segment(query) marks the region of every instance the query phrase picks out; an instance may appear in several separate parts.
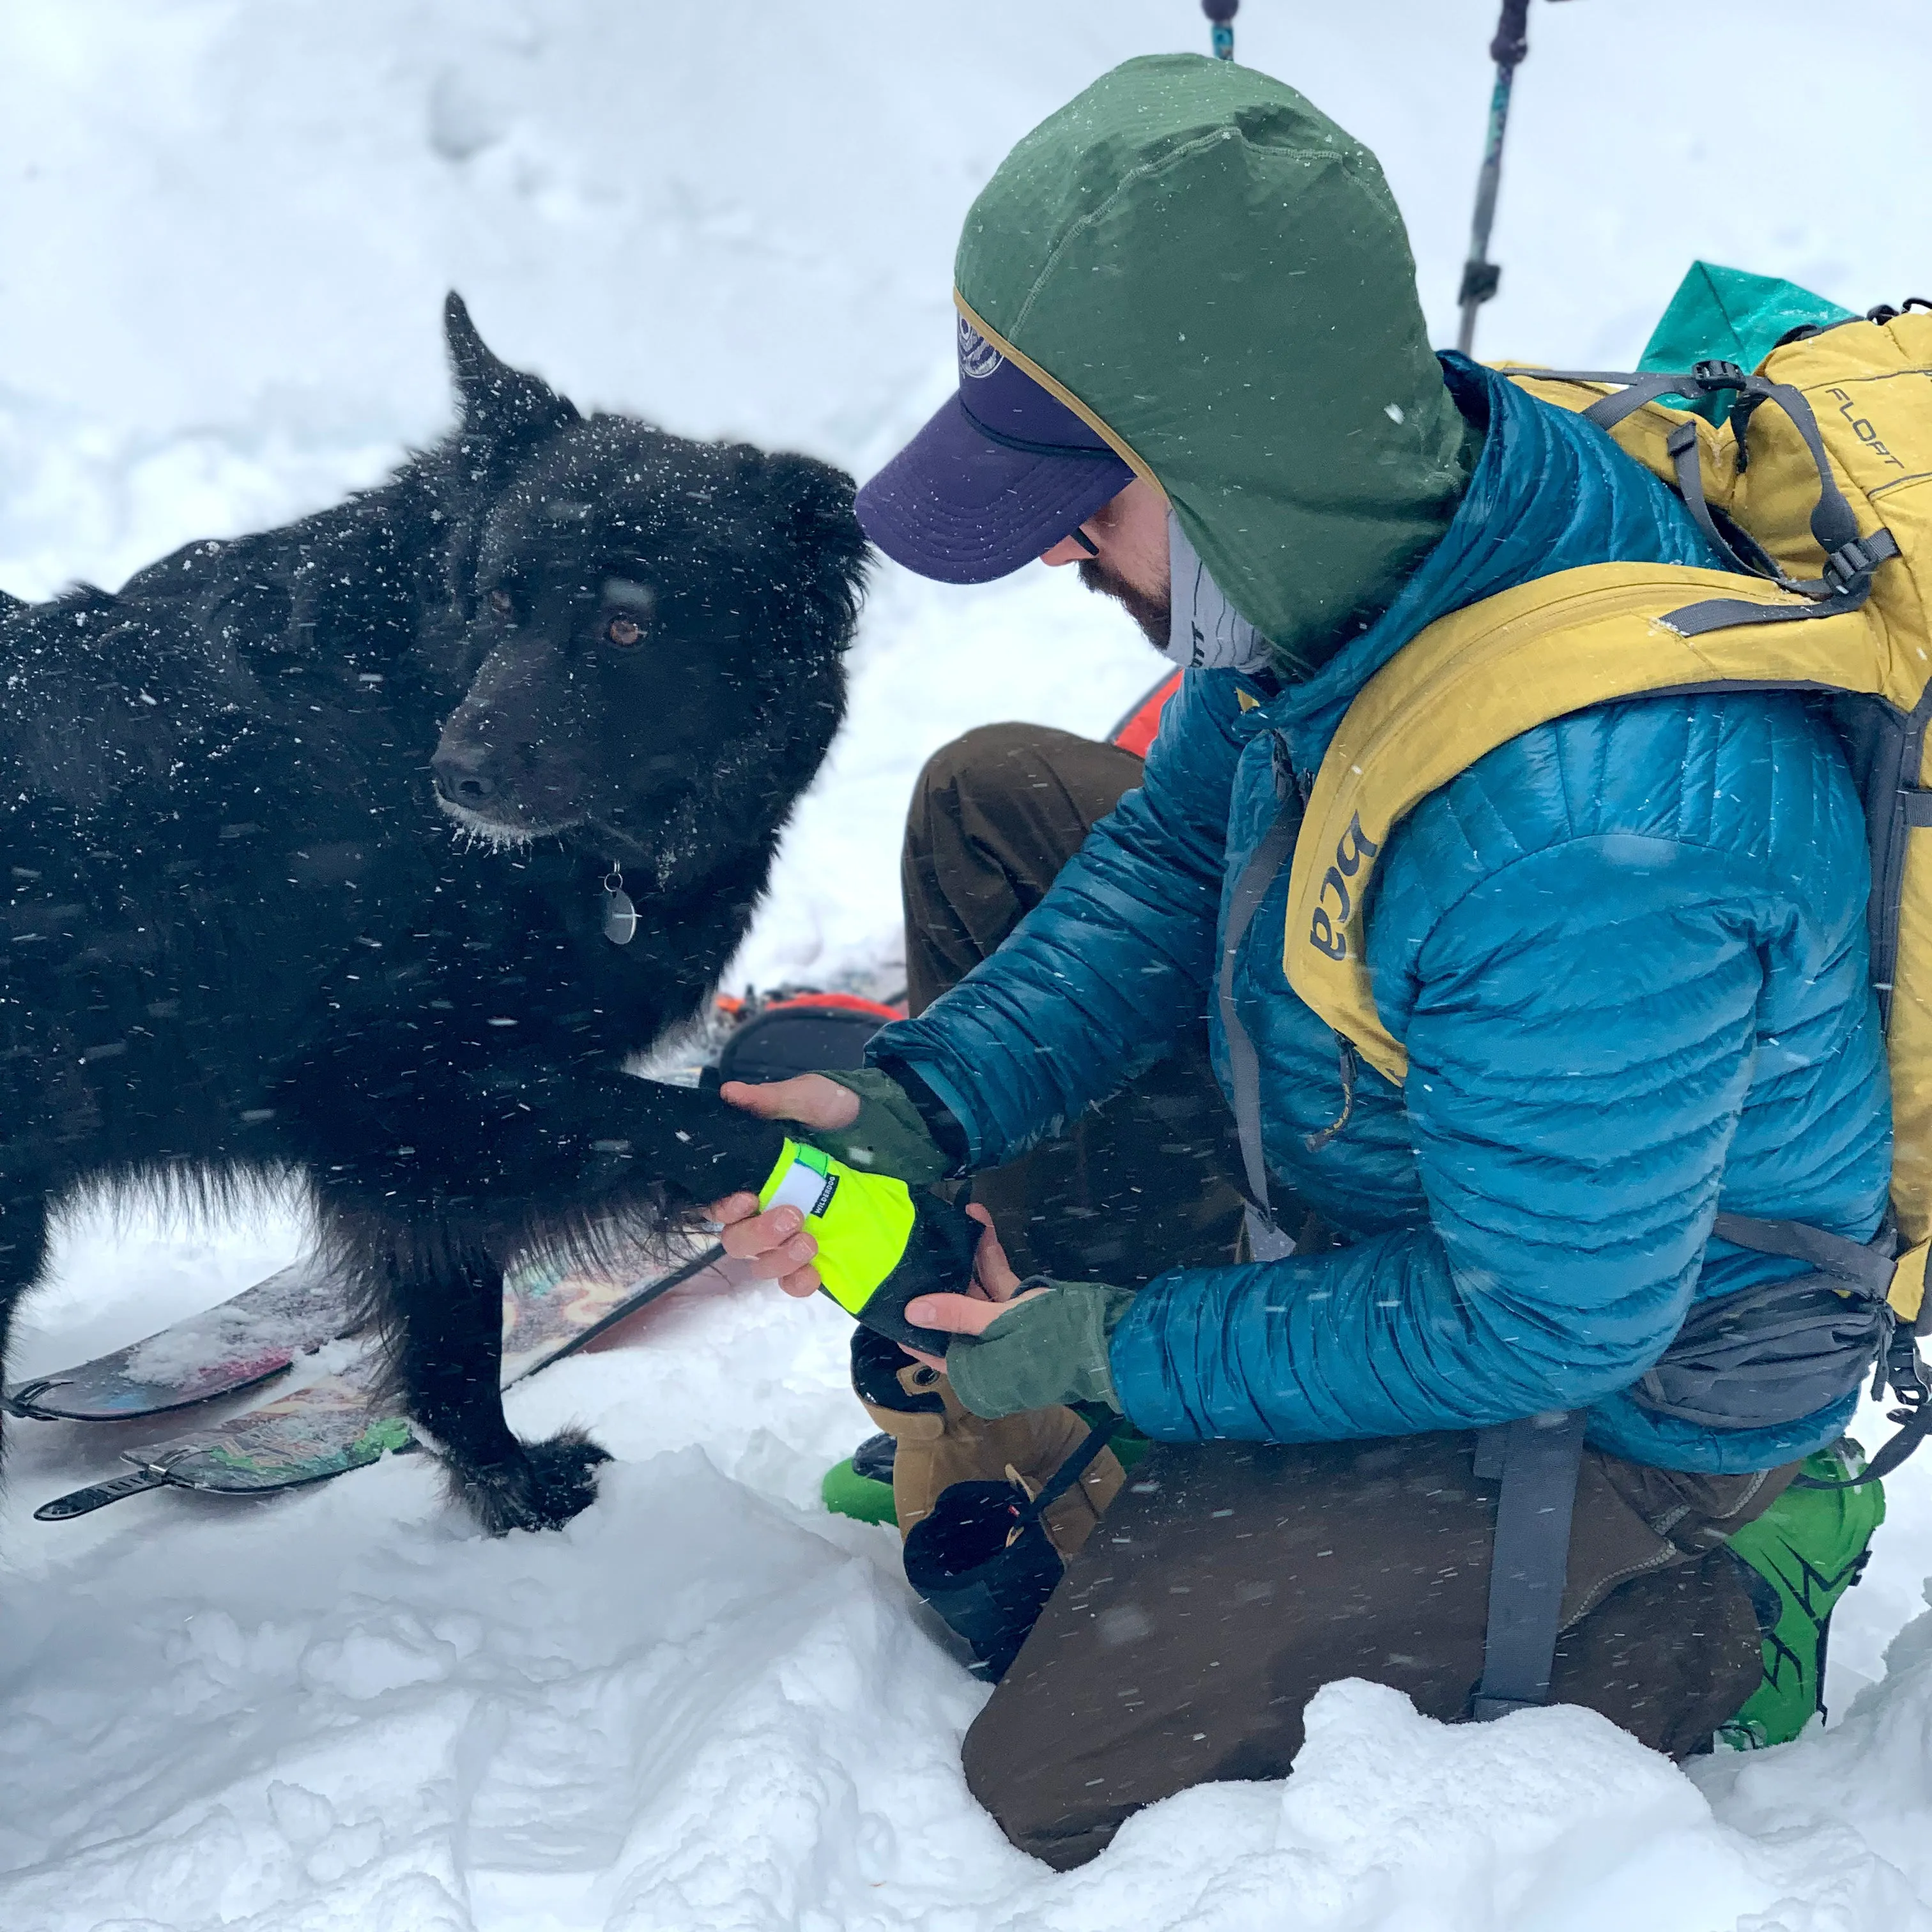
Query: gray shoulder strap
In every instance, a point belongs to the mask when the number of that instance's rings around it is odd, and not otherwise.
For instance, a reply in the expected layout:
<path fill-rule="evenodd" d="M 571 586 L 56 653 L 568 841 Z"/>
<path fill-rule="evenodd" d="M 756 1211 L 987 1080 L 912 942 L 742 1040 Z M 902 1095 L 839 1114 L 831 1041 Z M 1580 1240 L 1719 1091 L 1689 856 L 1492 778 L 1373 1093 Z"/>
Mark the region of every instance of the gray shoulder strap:
<path fill-rule="evenodd" d="M 1271 824 L 1240 874 L 1228 908 L 1217 987 L 1218 1006 L 1228 1048 L 1234 1109 L 1250 1198 L 1246 1222 L 1250 1252 L 1256 1261 L 1277 1260 L 1294 1252 L 1294 1241 L 1276 1227 L 1272 1214 L 1261 1124 L 1258 1060 L 1254 1046 L 1240 1016 L 1233 988 L 1239 947 L 1260 905 L 1292 854 L 1302 818 L 1299 803 L 1288 790 Z"/>

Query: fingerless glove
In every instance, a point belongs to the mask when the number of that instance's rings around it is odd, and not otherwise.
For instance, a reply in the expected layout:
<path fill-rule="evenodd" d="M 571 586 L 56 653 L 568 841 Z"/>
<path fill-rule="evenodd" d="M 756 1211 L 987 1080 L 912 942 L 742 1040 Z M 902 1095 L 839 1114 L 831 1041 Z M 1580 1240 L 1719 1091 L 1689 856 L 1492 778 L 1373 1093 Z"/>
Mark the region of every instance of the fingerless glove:
<path fill-rule="evenodd" d="M 974 1414 L 991 1419 L 1079 1401 L 1096 1401 L 1121 1411 L 1111 1374 L 1109 1354 L 1112 1334 L 1133 1302 L 1135 1291 L 1092 1282 L 1064 1282 L 1035 1279 L 1022 1287 L 1046 1288 L 1047 1293 L 1012 1303 L 977 1336 L 953 1336 L 946 1355 L 946 1374 L 961 1403 Z"/>
<path fill-rule="evenodd" d="M 850 1125 L 840 1130 L 799 1127 L 800 1138 L 869 1174 L 890 1175 L 916 1186 L 928 1184 L 953 1174 L 956 1164 L 936 1140 L 924 1114 L 901 1081 L 876 1068 L 823 1070 L 823 1076 L 853 1093 L 860 1100 L 860 1112 Z"/>

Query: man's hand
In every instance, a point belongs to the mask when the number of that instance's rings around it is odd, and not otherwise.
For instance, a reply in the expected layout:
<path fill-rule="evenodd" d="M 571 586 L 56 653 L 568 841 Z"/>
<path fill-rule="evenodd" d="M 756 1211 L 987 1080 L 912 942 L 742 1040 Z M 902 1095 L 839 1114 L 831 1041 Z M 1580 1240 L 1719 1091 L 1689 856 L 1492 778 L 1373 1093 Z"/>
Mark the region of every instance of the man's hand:
<path fill-rule="evenodd" d="M 724 1082 L 718 1090 L 722 1100 L 762 1118 L 796 1121 L 810 1127 L 832 1131 L 850 1126 L 858 1117 L 860 1102 L 856 1093 L 818 1073 L 806 1073 L 780 1081 L 755 1084 L 736 1081 Z"/>
<path fill-rule="evenodd" d="M 791 1126 L 795 1138 L 865 1173 L 896 1178 L 911 1186 L 928 1186 L 946 1177 L 955 1165 L 935 1140 L 928 1122 L 902 1083 L 877 1068 L 808 1073 L 770 1083 L 726 1082 L 719 1094 L 728 1103 Z"/>
<path fill-rule="evenodd" d="M 926 1294 L 910 1299 L 904 1310 L 908 1322 L 947 1331 L 956 1337 L 943 1360 L 920 1352 L 917 1359 L 949 1376 L 955 1395 L 970 1412 L 987 1420 L 1079 1401 L 1096 1401 L 1122 1409 L 1112 1379 L 1109 1357 L 1112 1330 L 1132 1304 L 1134 1292 L 1094 1282 L 1054 1282 L 1022 1291 L 985 1210 L 974 1205 L 965 1211 L 982 1224 L 970 1295 Z"/>
<path fill-rule="evenodd" d="M 906 1318 L 914 1324 L 957 1334 L 977 1336 L 1008 1308 L 1048 1292 L 1042 1288 L 1018 1292 L 1021 1284 L 998 1239 L 990 1214 L 983 1207 L 971 1203 L 964 1210 L 984 1228 L 976 1251 L 973 1283 L 968 1294 L 921 1295 L 906 1304 Z M 921 1351 L 907 1350 L 922 1364 L 944 1372 L 946 1361 Z"/>
<path fill-rule="evenodd" d="M 734 1194 L 710 1204 L 706 1210 L 711 1221 L 720 1226 L 720 1240 L 728 1256 L 753 1264 L 748 1272 L 752 1280 L 776 1280 L 787 1294 L 802 1298 L 817 1292 L 822 1283 L 813 1263 L 818 1244 L 811 1234 L 802 1232 L 803 1216 L 796 1208 L 784 1204 L 760 1213 L 757 1194 L 747 1192 Z"/>
<path fill-rule="evenodd" d="M 775 1280 L 789 1294 L 803 1298 L 818 1291 L 822 1282 L 812 1262 L 818 1248 L 813 1237 L 802 1233 L 802 1216 L 796 1207 L 779 1206 L 760 1214 L 754 1192 L 740 1192 L 712 1203 L 706 1212 L 722 1228 L 721 1241 L 728 1256 L 753 1263 L 752 1279 Z M 860 1112 L 856 1095 L 818 1074 L 808 1073 L 788 1079 L 768 1083 L 724 1082 L 719 1090 L 720 1098 L 762 1118 L 787 1120 L 830 1130 L 850 1125 Z"/>

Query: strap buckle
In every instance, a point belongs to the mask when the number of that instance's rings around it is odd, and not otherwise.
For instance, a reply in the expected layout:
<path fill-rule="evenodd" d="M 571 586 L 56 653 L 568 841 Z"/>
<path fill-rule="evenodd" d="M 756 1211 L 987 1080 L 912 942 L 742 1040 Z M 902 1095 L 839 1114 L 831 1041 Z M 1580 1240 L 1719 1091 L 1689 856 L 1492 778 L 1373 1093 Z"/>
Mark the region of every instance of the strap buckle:
<path fill-rule="evenodd" d="M 1874 1393 L 1876 1400 L 1887 1390 L 1901 1407 L 1888 1418 L 1901 1424 L 1909 1420 L 1932 1400 L 1932 1384 L 1928 1382 L 1924 1364 L 1918 1356 L 1916 1336 L 1910 1325 L 1896 1322 L 1882 1358 Z"/>
<path fill-rule="evenodd" d="M 1694 364 L 1690 375 L 1706 393 L 1724 389 L 1744 390 L 1752 380 L 1738 365 L 1728 360 L 1708 359 Z"/>
<path fill-rule="evenodd" d="M 1880 563 L 1899 554 L 1897 544 L 1888 530 L 1882 528 L 1864 538 L 1854 539 L 1839 547 L 1826 557 L 1823 570 L 1824 580 L 1834 593 L 1843 594 L 1868 580 Z"/>
<path fill-rule="evenodd" d="M 1822 572 L 1826 580 L 1836 591 L 1842 591 L 1875 568 L 1876 560 L 1871 557 L 1861 543 L 1855 540 L 1840 547 L 1826 558 Z"/>

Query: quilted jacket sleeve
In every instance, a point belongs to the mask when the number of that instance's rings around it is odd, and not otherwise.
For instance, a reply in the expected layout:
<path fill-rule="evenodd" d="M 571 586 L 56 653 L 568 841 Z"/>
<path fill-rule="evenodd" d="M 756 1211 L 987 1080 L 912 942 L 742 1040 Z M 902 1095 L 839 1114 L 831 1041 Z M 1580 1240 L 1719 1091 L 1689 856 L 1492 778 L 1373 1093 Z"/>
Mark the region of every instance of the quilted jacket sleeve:
<path fill-rule="evenodd" d="M 870 1049 L 874 1062 L 908 1066 L 946 1102 L 964 1130 L 972 1168 L 999 1164 L 1108 1095 L 1166 1052 L 1185 1024 L 1202 1014 L 1212 968 L 1230 791 L 1240 747 L 1233 723 L 1238 706 L 1233 674 L 1191 672 L 1170 702 L 1138 788 L 1100 822 L 1041 902 L 995 953 L 917 1018 L 885 1028 Z"/>
<path fill-rule="evenodd" d="M 1754 1081 L 1791 1147 L 1756 1146 L 1737 1166 L 1772 1193 L 1726 1202 L 1745 1213 L 1790 1213 L 1864 1236 L 1881 1211 L 1888 1144 L 1881 1064 L 1864 976 L 1861 826 L 1846 784 L 1823 783 L 1817 812 L 1786 812 L 1774 844 L 1624 833 L 1569 835 L 1486 872 L 1457 815 L 1489 811 L 1494 797 L 1468 776 L 1412 820 L 1406 855 L 1394 847 L 1370 942 L 1382 1012 L 1411 1059 L 1406 1095 L 1430 1221 L 1318 1258 L 1163 1276 L 1142 1293 L 1113 1340 L 1114 1374 L 1132 1421 L 1156 1438 L 1317 1440 L 1466 1427 L 1597 1402 L 1625 1388 L 1667 1346 L 1689 1307 L 1727 1167 L 1751 1125 Z M 1800 1111 L 1775 1106 L 1780 1080 Z"/>

